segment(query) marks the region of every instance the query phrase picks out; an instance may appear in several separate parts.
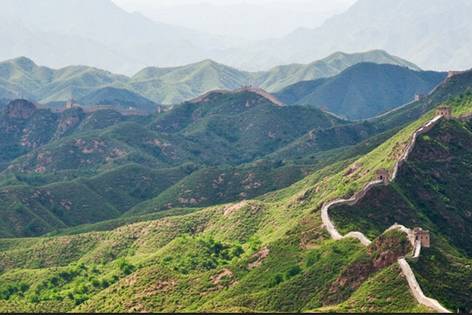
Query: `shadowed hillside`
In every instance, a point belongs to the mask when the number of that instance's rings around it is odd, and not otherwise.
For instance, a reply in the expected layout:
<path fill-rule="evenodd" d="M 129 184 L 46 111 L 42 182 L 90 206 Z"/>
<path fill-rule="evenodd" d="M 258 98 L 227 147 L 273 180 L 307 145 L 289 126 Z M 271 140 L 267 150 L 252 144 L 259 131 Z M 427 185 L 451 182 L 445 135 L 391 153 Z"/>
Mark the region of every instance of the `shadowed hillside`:
<path fill-rule="evenodd" d="M 341 73 L 331 78 L 300 82 L 285 88 L 276 94 L 284 103 L 312 106 L 323 109 L 349 119 L 364 119 L 378 115 L 414 100 L 416 95 L 423 96 L 427 94 L 446 77 L 446 73 L 432 72 L 419 72 L 393 65 L 380 65 L 368 63 L 362 63 L 351 67 Z"/>

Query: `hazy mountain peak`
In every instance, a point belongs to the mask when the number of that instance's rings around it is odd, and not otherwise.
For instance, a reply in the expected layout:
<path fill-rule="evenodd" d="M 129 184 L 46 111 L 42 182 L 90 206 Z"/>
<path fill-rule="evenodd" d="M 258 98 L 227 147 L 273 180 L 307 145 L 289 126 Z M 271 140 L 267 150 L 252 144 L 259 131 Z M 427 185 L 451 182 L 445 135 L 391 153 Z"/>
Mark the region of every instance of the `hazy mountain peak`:
<path fill-rule="evenodd" d="M 32 69 L 33 67 L 37 67 L 36 63 L 32 60 L 24 56 L 22 56 L 10 60 L 6 62 L 10 62 L 24 69 Z"/>

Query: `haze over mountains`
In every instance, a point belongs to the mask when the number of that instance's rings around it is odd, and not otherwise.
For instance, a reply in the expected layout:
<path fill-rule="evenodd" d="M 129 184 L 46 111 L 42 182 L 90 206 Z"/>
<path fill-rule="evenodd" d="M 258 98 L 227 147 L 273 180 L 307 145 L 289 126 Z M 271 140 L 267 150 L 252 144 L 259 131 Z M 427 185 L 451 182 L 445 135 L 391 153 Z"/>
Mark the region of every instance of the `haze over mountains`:
<path fill-rule="evenodd" d="M 23 56 L 28 56 L 43 64 L 55 67 L 61 67 L 73 64 L 78 64 L 99 67 L 123 73 L 135 72 L 144 66 L 158 64 L 162 66 L 179 65 L 202 60 L 213 54 L 213 50 L 228 47 L 224 40 L 220 40 L 215 36 L 205 35 L 191 30 L 152 21 L 137 13 L 129 13 L 116 6 L 111 0 L 53 0 L 49 1 L 23 0 L 2 0 L 0 39 L 1 45 L 0 60 Z"/>
<path fill-rule="evenodd" d="M 334 51 L 354 52 L 380 48 L 410 60 L 424 69 L 445 70 L 464 70 L 472 67 L 469 55 L 471 49 L 472 27 L 470 20 L 472 13 L 472 3 L 467 0 L 359 0 L 345 12 L 329 19 L 320 27 L 315 29 L 300 29 L 284 37 L 253 44 L 236 51 L 228 51 L 228 56 L 222 60 L 229 64 L 233 64 L 245 67 L 267 67 L 274 63 L 281 64 L 291 62 L 305 63 Z"/>
<path fill-rule="evenodd" d="M 0 59 L 0 79 L 0 313 L 116 312 L 121 313 L 191 312 L 214 313 L 348 312 L 369 313 L 472 312 L 472 70 L 443 72 L 436 68 L 466 68 L 471 61 L 471 3 L 462 0 L 382 0 L 332 0 L 356 2 L 346 12 L 332 17 L 316 29 L 299 29 L 284 36 L 288 24 L 301 26 L 287 9 L 303 10 L 302 2 L 327 8 L 327 0 L 205 0 L 214 3 L 237 3 L 229 13 L 204 4 L 188 7 L 173 26 L 126 10 L 114 4 L 125 1 L 156 4 L 155 0 L 0 0 Z M 288 8 L 260 11 L 276 2 Z M 212 30 L 223 24 L 236 23 L 225 30 Z M 277 38 L 253 41 L 273 32 Z M 193 3 L 201 0 L 158 0 Z M 260 25 L 263 29 L 246 34 Z M 300 18 L 311 14 L 307 8 Z"/>
<path fill-rule="evenodd" d="M 154 20 L 174 25 L 179 25 L 205 33 L 240 38 L 244 40 L 259 40 L 277 37 L 287 34 L 300 27 L 314 28 L 319 26 L 328 18 L 343 11 L 352 4 L 355 0 L 255 0 L 207 0 L 203 1 L 187 0 L 161 0 L 157 1 L 149 0 L 112 0 L 117 4 L 130 12 L 137 11 Z M 272 27 L 260 27 L 269 23 Z M 272 22 L 277 19 L 277 23 Z"/>
<path fill-rule="evenodd" d="M 208 60 L 184 66 L 168 68 L 147 67 L 130 77 L 116 74 L 100 69 L 83 66 L 70 66 L 56 70 L 47 67 L 39 66 L 29 59 L 24 57 L 13 59 L 0 63 L 0 98 L 14 99 L 20 97 L 43 103 L 58 102 L 64 102 L 72 98 L 81 101 L 83 105 L 89 105 L 90 101 L 94 104 L 101 101 L 123 99 L 123 104 L 132 105 L 130 98 L 134 99 L 135 107 L 149 109 L 149 103 L 153 102 L 159 104 L 176 104 L 195 97 L 214 89 L 236 89 L 242 86 L 253 85 L 272 91 L 276 91 L 289 85 L 304 80 L 310 80 L 332 76 L 338 74 L 351 66 L 363 62 L 373 62 L 381 64 L 392 64 L 419 70 L 414 64 L 381 51 L 372 51 L 364 53 L 354 54 L 335 53 L 322 60 L 316 61 L 306 65 L 296 64 L 276 67 L 266 72 L 246 72 Z"/>
<path fill-rule="evenodd" d="M 182 27 L 164 24 L 137 13 L 129 13 L 117 6 L 109 0 L 3 0 L 0 15 L 3 24 L 0 30 L 0 60 L 26 56 L 41 64 L 53 67 L 62 67 L 73 64 L 93 66 L 121 73 L 131 74 L 147 66 L 178 66 L 210 59 L 234 67 L 251 71 L 266 70 L 277 65 L 295 63 L 308 63 L 326 56 L 336 51 L 355 52 L 377 49 L 382 49 L 418 64 L 421 68 L 434 70 L 467 69 L 471 67 L 467 52 L 471 49 L 472 28 L 469 21 L 472 11 L 472 6 L 468 0 L 414 0 L 359 0 L 347 11 L 328 20 L 321 26 L 315 29 L 299 29 L 287 35 L 276 39 L 250 43 L 232 38 L 206 34 Z"/>

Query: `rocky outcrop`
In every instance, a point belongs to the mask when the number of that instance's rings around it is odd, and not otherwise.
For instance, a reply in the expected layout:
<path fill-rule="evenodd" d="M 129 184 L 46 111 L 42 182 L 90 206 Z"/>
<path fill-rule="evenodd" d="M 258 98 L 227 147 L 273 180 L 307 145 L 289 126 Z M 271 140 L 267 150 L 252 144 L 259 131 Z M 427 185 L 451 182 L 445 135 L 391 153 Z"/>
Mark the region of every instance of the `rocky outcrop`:
<path fill-rule="evenodd" d="M 333 282 L 328 291 L 328 295 L 326 299 L 326 305 L 337 304 L 347 299 L 350 294 L 356 290 L 374 273 L 395 263 L 399 258 L 404 257 L 407 253 L 411 251 L 411 246 L 407 238 L 400 238 L 396 233 L 385 233 L 369 245 L 367 253 L 368 257 L 363 256 L 355 260 L 346 267 L 338 278 Z"/>
<path fill-rule="evenodd" d="M 56 138 L 60 138 L 66 134 L 70 131 L 76 128 L 82 121 L 85 117 L 84 111 L 80 108 L 72 108 L 62 112 L 60 117 L 55 136 Z"/>
<path fill-rule="evenodd" d="M 7 117 L 15 119 L 27 119 L 31 117 L 35 112 L 37 110 L 36 106 L 32 103 L 26 100 L 14 100 L 7 105 L 4 112 Z"/>

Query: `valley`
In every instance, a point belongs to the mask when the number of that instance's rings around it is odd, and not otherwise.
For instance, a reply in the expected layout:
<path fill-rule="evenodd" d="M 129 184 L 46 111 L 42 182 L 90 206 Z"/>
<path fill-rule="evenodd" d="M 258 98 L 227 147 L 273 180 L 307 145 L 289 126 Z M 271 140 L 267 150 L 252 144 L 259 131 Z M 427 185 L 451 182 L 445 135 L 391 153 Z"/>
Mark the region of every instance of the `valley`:
<path fill-rule="evenodd" d="M 405 177 L 412 165 L 423 165 L 416 160 L 430 156 L 443 160 L 444 148 L 461 163 L 467 166 L 468 122 L 454 119 L 439 121 L 420 135 L 415 132 L 434 118 L 437 106 L 447 105 L 455 118 L 472 113 L 470 92 L 472 72 L 463 72 L 448 78 L 430 94 L 397 110 L 367 121 L 350 122 L 313 108 L 276 105 L 260 94 L 242 90 L 232 93 L 216 91 L 167 111 L 149 116 L 124 116 L 111 110 L 86 113 L 77 108 L 60 113 L 38 108 L 24 100 L 5 105 L 2 118 L 3 132 L 10 135 L 2 144 L 4 169 L 1 174 L 2 201 L 11 212 L 3 212 L 2 231 L 8 238 L 0 239 L 0 280 L 5 284 L 1 292 L 0 310 L 113 312 L 134 311 L 306 311 L 415 312 L 433 310 L 418 302 L 410 291 L 412 280 L 405 263 L 409 265 L 424 293 L 449 309 L 471 309 L 456 277 L 466 282 L 467 244 L 443 226 L 446 219 L 461 223 L 467 216 L 447 217 L 425 215 L 423 207 L 430 207 L 434 199 L 460 200 L 452 195 L 443 195 L 441 188 L 417 190 L 411 176 Z M 375 178 L 378 170 L 398 168 L 398 173 L 390 185 L 370 188 L 355 204 L 330 206 L 329 214 L 340 233 L 358 236 L 354 231 L 366 234 L 370 241 L 360 242 L 354 238 L 331 239 L 321 214 L 329 201 L 353 196 Z M 386 230 L 395 223 L 429 229 L 432 234 L 432 248 L 423 248 L 418 258 L 402 260 L 414 250 L 406 234 L 394 229 Z M 440 172 L 439 164 L 427 161 L 429 175 Z M 399 205 L 388 217 L 381 205 Z M 49 122 L 49 134 L 35 133 Z M 416 206 L 416 194 L 430 196 Z M 438 278 L 452 284 L 446 288 L 437 285 Z M 397 194 L 405 178 L 408 191 Z M 414 207 L 405 212 L 399 198 L 405 198 L 404 207 Z M 377 198 L 395 198 L 391 201 L 376 202 Z M 450 180 L 446 185 L 459 194 Z M 439 144 L 440 139 L 458 144 Z M 372 201 L 377 208 L 363 205 Z M 445 266 L 449 272 L 436 273 Z M 40 235 L 33 238 L 10 237 Z M 248 186 L 244 195 L 239 189 Z"/>
<path fill-rule="evenodd" d="M 0 13 L 0 313 L 110 313 L 360 313 L 472 313 L 472 66 L 470 61 L 472 4 L 467 0 L 147 0 L 1 0 Z"/>

